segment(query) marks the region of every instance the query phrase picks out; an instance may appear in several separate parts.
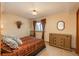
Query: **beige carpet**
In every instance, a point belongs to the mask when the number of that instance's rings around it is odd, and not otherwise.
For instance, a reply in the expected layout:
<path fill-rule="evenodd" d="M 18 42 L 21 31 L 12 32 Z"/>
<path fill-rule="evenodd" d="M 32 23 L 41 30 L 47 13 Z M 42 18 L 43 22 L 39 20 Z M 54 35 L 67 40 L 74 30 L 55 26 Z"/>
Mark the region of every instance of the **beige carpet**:
<path fill-rule="evenodd" d="M 69 51 L 62 49 L 51 46 L 47 43 L 44 44 L 46 44 L 46 48 L 41 51 L 41 52 L 36 55 L 39 56 L 77 56 L 77 54 L 73 51 Z"/>

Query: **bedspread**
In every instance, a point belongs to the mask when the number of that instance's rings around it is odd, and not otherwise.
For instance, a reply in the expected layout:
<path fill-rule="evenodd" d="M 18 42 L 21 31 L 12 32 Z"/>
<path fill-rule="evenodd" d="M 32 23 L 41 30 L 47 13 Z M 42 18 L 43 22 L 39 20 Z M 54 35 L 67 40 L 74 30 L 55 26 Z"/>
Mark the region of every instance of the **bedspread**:
<path fill-rule="evenodd" d="M 45 44 L 43 40 L 42 39 L 38 39 L 34 37 L 28 36 L 24 37 L 21 38 L 21 39 L 23 43 L 23 44 L 16 49 L 12 50 L 14 51 L 10 53 L 1 53 L 2 56 L 25 56 L 26 55 L 27 56 L 32 54 L 36 52 L 40 49 L 43 49 L 45 46 Z"/>

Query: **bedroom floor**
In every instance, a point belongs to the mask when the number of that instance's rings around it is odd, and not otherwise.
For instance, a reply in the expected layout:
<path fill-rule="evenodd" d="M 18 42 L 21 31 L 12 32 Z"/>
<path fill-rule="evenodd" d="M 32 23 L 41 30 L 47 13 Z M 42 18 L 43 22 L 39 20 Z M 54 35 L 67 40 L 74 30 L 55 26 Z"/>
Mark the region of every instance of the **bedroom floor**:
<path fill-rule="evenodd" d="M 41 51 L 41 52 L 36 55 L 38 56 L 77 56 L 77 54 L 73 51 L 69 51 L 62 49 L 51 46 L 46 42 L 45 45 L 46 43 L 46 48 Z"/>

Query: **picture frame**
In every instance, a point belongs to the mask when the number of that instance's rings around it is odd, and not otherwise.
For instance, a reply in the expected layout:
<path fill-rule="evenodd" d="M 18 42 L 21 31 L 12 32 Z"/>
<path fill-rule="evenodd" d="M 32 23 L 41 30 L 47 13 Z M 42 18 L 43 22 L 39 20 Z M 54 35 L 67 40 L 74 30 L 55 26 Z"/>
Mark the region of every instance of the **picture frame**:
<path fill-rule="evenodd" d="M 58 21 L 57 24 L 57 28 L 59 31 L 63 31 L 65 28 L 65 22 L 63 21 Z"/>

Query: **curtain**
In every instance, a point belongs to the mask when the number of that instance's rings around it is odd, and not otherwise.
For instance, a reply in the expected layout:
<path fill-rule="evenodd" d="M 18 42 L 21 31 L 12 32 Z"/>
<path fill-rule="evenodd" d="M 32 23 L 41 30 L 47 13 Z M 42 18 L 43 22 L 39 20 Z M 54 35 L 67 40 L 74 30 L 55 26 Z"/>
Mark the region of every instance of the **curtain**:
<path fill-rule="evenodd" d="M 33 36 L 35 37 L 36 36 L 35 31 L 35 29 L 36 21 L 33 21 L 33 27 L 34 29 L 33 34 L 34 32 Z"/>
<path fill-rule="evenodd" d="M 42 19 L 41 21 L 43 30 L 42 35 L 42 39 L 44 40 L 45 29 L 46 19 Z"/>

